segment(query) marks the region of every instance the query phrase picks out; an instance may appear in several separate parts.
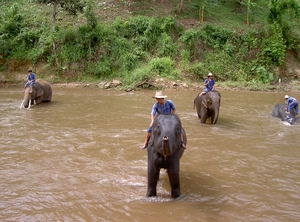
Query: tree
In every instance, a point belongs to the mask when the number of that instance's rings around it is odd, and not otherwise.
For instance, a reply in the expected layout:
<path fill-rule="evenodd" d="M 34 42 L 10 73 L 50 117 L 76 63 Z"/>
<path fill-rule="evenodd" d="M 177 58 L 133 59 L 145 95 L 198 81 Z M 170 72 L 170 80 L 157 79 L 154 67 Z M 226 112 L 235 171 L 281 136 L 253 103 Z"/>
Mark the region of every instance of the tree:
<path fill-rule="evenodd" d="M 204 12 L 205 4 L 207 4 L 207 0 L 196 0 L 193 2 L 193 6 L 198 9 L 199 15 L 199 21 L 201 24 L 204 23 Z"/>
<path fill-rule="evenodd" d="M 55 33 L 56 19 L 56 17 L 59 11 L 58 8 L 60 5 L 60 9 L 67 11 L 70 15 L 76 16 L 78 12 L 83 12 L 84 7 L 85 5 L 85 1 L 83 0 L 36 0 L 36 2 L 42 4 L 51 5 L 53 6 L 52 21 L 52 30 L 53 34 Z M 59 66 L 58 61 L 56 53 L 56 42 L 54 36 L 53 38 L 53 53 L 55 57 L 56 61 L 56 65 Z"/>
<path fill-rule="evenodd" d="M 247 25 L 251 24 L 249 22 L 249 15 L 251 12 L 251 7 L 254 7 L 256 4 L 252 2 L 250 1 L 252 0 L 246 0 L 244 1 L 240 0 L 240 4 L 245 5 L 246 5 L 247 11 L 246 19 L 246 23 Z"/>
<path fill-rule="evenodd" d="M 300 5 L 298 1 L 296 0 L 270 0 L 269 7 L 268 20 L 270 24 L 276 23 L 282 25 L 284 21 L 283 18 L 285 14 L 289 15 L 291 17 L 295 17 L 299 18 L 300 10 Z"/>

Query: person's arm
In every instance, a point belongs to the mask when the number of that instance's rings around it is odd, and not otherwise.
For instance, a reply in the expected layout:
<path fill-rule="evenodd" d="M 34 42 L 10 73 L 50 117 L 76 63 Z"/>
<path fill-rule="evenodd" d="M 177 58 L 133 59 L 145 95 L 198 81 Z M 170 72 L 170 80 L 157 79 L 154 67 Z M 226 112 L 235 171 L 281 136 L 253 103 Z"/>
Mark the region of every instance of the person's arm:
<path fill-rule="evenodd" d="M 209 79 L 206 79 L 204 82 L 204 86 L 207 86 L 209 83 Z"/>
<path fill-rule="evenodd" d="M 151 112 L 150 116 L 151 115 L 150 119 L 151 119 L 150 127 L 152 127 L 155 117 L 157 113 L 157 103 L 155 103 L 152 108 Z"/>
<path fill-rule="evenodd" d="M 213 84 L 212 91 L 216 90 L 215 89 L 215 85 L 216 86 L 215 80 L 212 81 L 214 81 Z"/>
<path fill-rule="evenodd" d="M 151 113 L 151 120 L 150 127 L 154 126 L 153 125 L 154 119 L 155 119 L 155 115 L 152 115 Z"/>

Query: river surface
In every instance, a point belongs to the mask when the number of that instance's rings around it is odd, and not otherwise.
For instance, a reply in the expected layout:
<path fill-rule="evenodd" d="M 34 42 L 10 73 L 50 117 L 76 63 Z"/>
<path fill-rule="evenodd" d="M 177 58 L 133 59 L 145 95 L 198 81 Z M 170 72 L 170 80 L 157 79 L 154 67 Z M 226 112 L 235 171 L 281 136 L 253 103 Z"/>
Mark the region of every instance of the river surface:
<path fill-rule="evenodd" d="M 140 150 L 150 121 L 150 113 L 154 100 L 155 91 L 145 90 L 127 93 L 122 91 L 93 88 L 53 88 L 53 102 L 24 109 L 19 108 L 23 96 L 20 88 L 1 88 L 0 89 L 0 137 L 0 221 L 159 221 L 172 221 L 231 222 L 235 221 L 256 222 L 300 222 L 300 148 L 299 141 L 300 123 L 291 126 L 270 115 L 276 103 L 284 103 L 284 93 L 256 92 L 220 91 L 222 96 L 219 120 L 216 125 L 201 124 L 193 107 L 193 101 L 198 91 L 164 91 L 177 107 L 177 112 L 187 133 L 187 148 L 181 160 L 180 178 L 182 197 L 175 200 L 171 199 L 167 174 L 162 169 L 158 189 L 158 198 L 145 198 L 147 187 L 147 150 Z M 292 97 L 300 98 L 300 93 L 291 93 Z"/>

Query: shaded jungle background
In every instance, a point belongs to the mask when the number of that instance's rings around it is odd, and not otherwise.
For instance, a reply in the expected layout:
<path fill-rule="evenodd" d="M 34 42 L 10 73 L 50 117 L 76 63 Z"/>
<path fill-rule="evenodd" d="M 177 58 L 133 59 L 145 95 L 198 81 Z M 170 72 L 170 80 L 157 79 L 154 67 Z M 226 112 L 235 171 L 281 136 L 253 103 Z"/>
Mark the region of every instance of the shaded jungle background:
<path fill-rule="evenodd" d="M 24 80 L 27 69 L 32 67 L 39 76 L 53 83 L 77 81 L 82 82 L 98 82 L 104 79 L 120 79 L 124 88 L 148 87 L 150 82 L 158 78 L 184 81 L 188 84 L 194 81 L 202 81 L 208 72 L 213 72 L 217 81 L 226 81 L 230 87 L 252 87 L 252 89 L 272 89 L 282 83 L 288 82 L 293 89 L 299 90 L 298 80 L 300 75 L 299 54 L 299 2 L 295 0 L 205 0 L 175 1 L 171 0 L 153 1 L 144 0 L 134 1 L 101 1 L 91 0 L 86 1 L 14 0 L 1 2 L 0 22 L 0 82 L 16 82 Z"/>

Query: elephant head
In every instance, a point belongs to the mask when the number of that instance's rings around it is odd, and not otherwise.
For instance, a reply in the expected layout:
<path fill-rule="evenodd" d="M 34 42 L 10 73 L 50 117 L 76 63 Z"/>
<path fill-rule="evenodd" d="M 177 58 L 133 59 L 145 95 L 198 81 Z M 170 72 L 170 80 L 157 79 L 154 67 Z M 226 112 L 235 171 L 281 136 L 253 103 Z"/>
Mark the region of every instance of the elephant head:
<path fill-rule="evenodd" d="M 49 83 L 43 80 L 39 79 L 40 80 L 36 80 L 32 87 L 31 93 L 29 87 L 26 88 L 24 92 L 24 97 L 22 103 L 20 107 L 21 109 L 24 105 L 25 108 L 30 108 L 30 106 L 34 104 L 38 104 L 42 102 L 50 102 L 52 97 L 52 91 L 51 87 Z"/>
<path fill-rule="evenodd" d="M 211 124 L 213 124 L 217 123 L 219 115 L 219 111 L 221 100 L 221 96 L 219 92 L 215 90 L 213 91 L 211 91 L 203 95 L 197 95 L 197 96 L 194 101 L 194 107 L 196 106 L 198 116 L 200 119 L 201 123 L 206 123 L 207 118 L 211 118 Z"/>
<path fill-rule="evenodd" d="M 181 140 L 181 128 L 182 130 L 181 122 L 178 117 L 177 115 L 158 115 L 155 119 L 154 124 L 153 122 L 152 134 L 153 136 L 151 140 L 150 139 L 150 144 L 154 144 L 153 145 L 158 153 L 165 157 L 171 156 L 176 150 L 180 148 Z"/>

